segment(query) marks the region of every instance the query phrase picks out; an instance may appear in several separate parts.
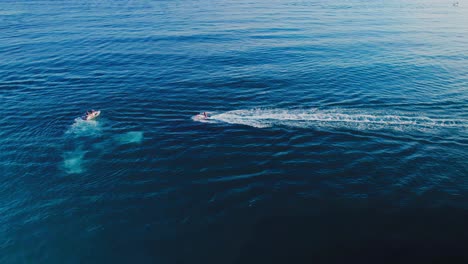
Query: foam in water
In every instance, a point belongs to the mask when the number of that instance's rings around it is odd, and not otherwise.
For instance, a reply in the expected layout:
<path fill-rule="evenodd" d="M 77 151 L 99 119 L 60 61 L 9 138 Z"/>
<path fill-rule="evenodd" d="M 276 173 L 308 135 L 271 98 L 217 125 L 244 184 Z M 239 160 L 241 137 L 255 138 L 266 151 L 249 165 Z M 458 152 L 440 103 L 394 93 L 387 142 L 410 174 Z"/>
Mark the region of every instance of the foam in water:
<path fill-rule="evenodd" d="M 254 109 L 250 110 L 239 110 L 229 111 L 224 113 L 214 114 L 210 117 L 210 122 L 222 122 L 232 124 L 246 125 L 258 128 L 265 128 L 275 126 L 308 127 L 326 127 L 345 128 L 362 130 L 383 129 L 406 130 L 423 130 L 447 127 L 467 129 L 468 125 L 467 120 L 460 119 L 440 118 L 432 118 L 411 113 L 366 112 L 355 110 L 333 109 L 335 110 L 320 110 L 316 109 L 304 110 L 264 109 Z"/>
<path fill-rule="evenodd" d="M 83 164 L 84 160 L 84 156 L 86 152 L 79 148 L 72 151 L 64 153 L 63 157 L 64 159 L 63 163 L 63 167 L 66 172 L 70 174 L 78 174 L 83 172 L 84 170 Z"/>
<path fill-rule="evenodd" d="M 143 140 L 143 132 L 139 131 L 134 131 L 130 132 L 127 132 L 127 133 L 115 136 L 115 139 L 118 143 L 123 144 L 129 144 L 133 143 L 136 144 L 140 144 Z"/>
<path fill-rule="evenodd" d="M 84 120 L 81 118 L 76 118 L 73 124 L 66 133 L 75 136 L 99 136 L 102 132 L 102 127 L 101 123 L 95 120 Z"/>

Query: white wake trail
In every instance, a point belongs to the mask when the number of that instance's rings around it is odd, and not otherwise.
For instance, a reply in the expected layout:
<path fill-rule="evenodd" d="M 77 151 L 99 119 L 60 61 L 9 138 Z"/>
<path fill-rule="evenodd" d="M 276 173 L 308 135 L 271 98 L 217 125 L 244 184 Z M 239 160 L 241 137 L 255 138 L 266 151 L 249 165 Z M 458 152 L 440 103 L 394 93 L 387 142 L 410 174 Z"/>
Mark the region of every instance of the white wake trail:
<path fill-rule="evenodd" d="M 233 124 L 245 125 L 260 128 L 279 126 L 302 127 L 327 127 L 344 128 L 364 130 L 384 129 L 407 130 L 424 130 L 440 128 L 459 128 L 464 129 L 468 128 L 468 121 L 463 119 L 441 118 L 434 118 L 412 113 L 406 113 L 370 112 L 366 112 L 359 110 L 340 109 L 326 110 L 313 109 L 305 110 L 266 109 L 252 109 L 250 110 L 237 110 L 214 114 L 209 118 L 210 122 L 221 122 Z"/>

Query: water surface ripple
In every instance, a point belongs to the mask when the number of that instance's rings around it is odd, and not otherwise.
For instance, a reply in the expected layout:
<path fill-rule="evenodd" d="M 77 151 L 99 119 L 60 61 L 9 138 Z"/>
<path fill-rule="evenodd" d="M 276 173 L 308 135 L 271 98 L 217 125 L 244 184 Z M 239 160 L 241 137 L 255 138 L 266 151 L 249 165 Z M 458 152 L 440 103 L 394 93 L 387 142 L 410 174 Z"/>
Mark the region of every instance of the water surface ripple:
<path fill-rule="evenodd" d="M 466 258 L 467 233 L 463 220 L 468 218 L 468 66 L 468 2 L 432 1 L 302 1 L 290 0 L 260 1 L 192 0 L 158 1 L 18 1 L 0 2 L 0 263 L 185 263 L 350 262 L 431 262 L 449 256 L 455 260 Z M 101 109 L 102 115 L 95 121 L 80 120 L 85 109 Z M 193 116 L 206 110 L 212 118 L 199 121 Z"/>

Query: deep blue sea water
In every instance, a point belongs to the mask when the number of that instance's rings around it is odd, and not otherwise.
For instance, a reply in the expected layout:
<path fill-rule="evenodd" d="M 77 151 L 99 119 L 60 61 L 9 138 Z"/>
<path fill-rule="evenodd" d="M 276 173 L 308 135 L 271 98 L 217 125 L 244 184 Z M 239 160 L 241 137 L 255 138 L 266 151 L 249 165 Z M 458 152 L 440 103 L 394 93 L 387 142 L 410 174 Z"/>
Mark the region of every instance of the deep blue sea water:
<path fill-rule="evenodd" d="M 0 263 L 406 263 L 463 262 L 468 254 L 468 1 L 448 1 L 291 0 L 57 1 L 17 1 L 0 1 Z M 79 117 L 91 107 L 103 111 L 96 121 L 82 121 Z M 207 110 L 211 119 L 199 122 L 192 117 Z"/>

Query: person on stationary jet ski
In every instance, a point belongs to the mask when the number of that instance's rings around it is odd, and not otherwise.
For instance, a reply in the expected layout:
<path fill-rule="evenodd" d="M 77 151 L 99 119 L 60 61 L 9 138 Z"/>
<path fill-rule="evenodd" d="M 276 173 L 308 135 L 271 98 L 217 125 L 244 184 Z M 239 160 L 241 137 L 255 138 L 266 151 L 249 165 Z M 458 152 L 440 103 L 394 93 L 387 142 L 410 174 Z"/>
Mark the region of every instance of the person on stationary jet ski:
<path fill-rule="evenodd" d="M 85 120 L 90 120 L 95 118 L 99 115 L 99 111 L 97 111 L 93 109 L 90 111 L 86 111 L 86 113 L 84 117 L 82 118 Z"/>

